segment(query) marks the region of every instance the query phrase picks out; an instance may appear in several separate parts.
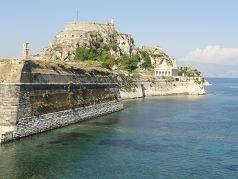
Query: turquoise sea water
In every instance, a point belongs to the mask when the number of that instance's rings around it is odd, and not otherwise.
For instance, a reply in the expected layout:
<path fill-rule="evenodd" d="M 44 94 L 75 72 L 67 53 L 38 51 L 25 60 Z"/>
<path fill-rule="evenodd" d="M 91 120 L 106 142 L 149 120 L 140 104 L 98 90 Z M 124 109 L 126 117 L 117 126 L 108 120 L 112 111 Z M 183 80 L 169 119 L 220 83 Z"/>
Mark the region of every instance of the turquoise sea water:
<path fill-rule="evenodd" d="M 30 137 L 0 146 L 0 178 L 96 178 L 120 178 L 124 179 L 129 178 L 158 178 L 185 179 L 202 178 L 211 179 L 213 178 L 238 179 L 238 79 L 207 79 L 214 85 L 207 88 L 207 95 L 203 96 L 178 96 L 156 97 L 136 100 L 132 100 L 125 102 L 125 110 L 93 120 L 59 129 Z"/>

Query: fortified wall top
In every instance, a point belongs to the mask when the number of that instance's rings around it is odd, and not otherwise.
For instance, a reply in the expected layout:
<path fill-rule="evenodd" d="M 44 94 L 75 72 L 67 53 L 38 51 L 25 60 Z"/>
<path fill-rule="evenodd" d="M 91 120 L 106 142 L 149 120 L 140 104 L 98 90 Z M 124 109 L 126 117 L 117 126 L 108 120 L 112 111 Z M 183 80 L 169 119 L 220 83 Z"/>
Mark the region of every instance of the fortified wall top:
<path fill-rule="evenodd" d="M 115 30 L 115 26 L 114 23 L 103 23 L 87 22 L 68 22 L 70 23 L 66 23 L 65 26 L 64 31 L 98 31 L 107 29 L 114 30 Z"/>

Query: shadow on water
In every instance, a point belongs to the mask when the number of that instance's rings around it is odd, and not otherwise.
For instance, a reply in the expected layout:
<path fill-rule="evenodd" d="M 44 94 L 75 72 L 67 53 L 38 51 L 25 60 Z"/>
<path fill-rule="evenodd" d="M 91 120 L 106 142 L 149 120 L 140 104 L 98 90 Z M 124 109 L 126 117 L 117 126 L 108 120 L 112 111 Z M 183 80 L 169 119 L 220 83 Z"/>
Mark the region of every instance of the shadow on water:
<path fill-rule="evenodd" d="M 127 139 L 123 140 L 116 140 L 104 139 L 106 140 L 101 140 L 98 144 L 100 145 L 104 145 L 117 147 L 129 149 L 129 148 L 132 149 L 139 151 L 154 152 L 167 152 L 175 148 L 182 147 L 178 145 L 171 145 L 153 144 L 140 144 L 135 142 L 135 141 Z"/>
<path fill-rule="evenodd" d="M 73 143 L 71 142 L 82 140 L 89 141 L 89 138 L 93 137 L 92 136 L 88 134 L 79 132 L 69 132 L 65 133 L 62 133 L 58 134 L 56 139 L 54 140 L 52 140 L 48 141 L 48 144 L 61 144 L 66 145 L 68 143 Z M 42 145 L 38 145 L 38 147 L 42 147 Z"/>
<path fill-rule="evenodd" d="M 57 133 L 57 130 L 54 134 L 54 140 L 51 138 L 47 138 L 51 140 L 42 140 L 42 137 L 37 136 L 33 136 L 31 141 L 30 139 L 21 141 L 22 143 L 18 141 L 13 142 L 6 145 L 4 149 L 8 150 L 5 157 L 3 154 L 0 158 L 6 162 L 0 164 L 0 179 L 4 176 L 9 176 L 5 178 L 45 178 L 46 175 L 48 179 L 49 178 L 56 178 L 57 172 L 54 171 L 59 171 L 63 170 L 63 164 L 59 165 L 58 164 L 59 161 L 67 160 L 70 156 L 70 153 L 74 151 L 71 146 L 69 147 L 63 147 L 69 145 L 78 145 L 74 143 L 80 143 L 82 148 L 85 143 L 83 142 L 88 142 L 92 136 L 86 133 L 71 131 L 73 132 L 65 132 Z M 80 150 L 76 150 L 78 151 L 77 157 L 79 157 Z M 53 168 L 58 165 L 58 168 Z M 39 141 L 35 140 L 38 139 Z M 34 142 L 31 144 L 29 143 Z"/>
<path fill-rule="evenodd" d="M 116 117 L 103 117 L 107 119 L 105 119 L 100 121 L 100 119 L 95 121 L 91 121 L 90 124 L 90 125 L 99 126 L 109 126 L 117 124 L 119 120 L 119 118 L 115 116 Z"/>

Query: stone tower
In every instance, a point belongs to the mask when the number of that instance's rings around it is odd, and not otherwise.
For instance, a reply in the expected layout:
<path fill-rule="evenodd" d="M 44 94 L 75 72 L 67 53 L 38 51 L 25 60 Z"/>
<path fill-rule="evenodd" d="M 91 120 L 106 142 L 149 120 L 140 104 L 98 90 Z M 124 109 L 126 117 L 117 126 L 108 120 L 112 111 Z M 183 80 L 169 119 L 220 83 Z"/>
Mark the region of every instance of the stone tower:
<path fill-rule="evenodd" d="M 28 58 L 30 54 L 29 53 L 29 43 L 23 43 L 23 57 L 22 55 L 23 59 L 24 59 Z"/>

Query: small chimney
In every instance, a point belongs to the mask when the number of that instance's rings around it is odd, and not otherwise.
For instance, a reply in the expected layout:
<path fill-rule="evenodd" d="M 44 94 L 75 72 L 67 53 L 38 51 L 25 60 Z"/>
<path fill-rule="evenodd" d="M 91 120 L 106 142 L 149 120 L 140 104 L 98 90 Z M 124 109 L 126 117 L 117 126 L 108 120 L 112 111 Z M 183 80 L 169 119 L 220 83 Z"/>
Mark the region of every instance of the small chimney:
<path fill-rule="evenodd" d="M 29 51 L 29 43 L 23 43 L 23 59 L 29 58 L 29 54 L 30 56 Z"/>

